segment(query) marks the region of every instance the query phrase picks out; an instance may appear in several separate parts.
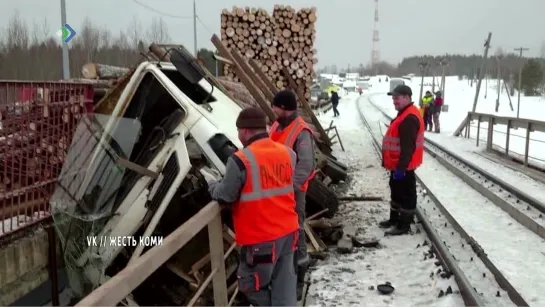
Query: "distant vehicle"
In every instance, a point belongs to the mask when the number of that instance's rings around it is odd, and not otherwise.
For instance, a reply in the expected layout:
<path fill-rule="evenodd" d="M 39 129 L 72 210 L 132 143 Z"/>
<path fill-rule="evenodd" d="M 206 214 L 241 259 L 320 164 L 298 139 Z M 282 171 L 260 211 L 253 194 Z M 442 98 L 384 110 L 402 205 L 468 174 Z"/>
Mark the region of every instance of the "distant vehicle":
<path fill-rule="evenodd" d="M 395 78 L 391 78 L 390 81 L 390 91 L 394 89 L 396 86 L 401 85 L 405 85 L 405 81 L 403 79 Z"/>

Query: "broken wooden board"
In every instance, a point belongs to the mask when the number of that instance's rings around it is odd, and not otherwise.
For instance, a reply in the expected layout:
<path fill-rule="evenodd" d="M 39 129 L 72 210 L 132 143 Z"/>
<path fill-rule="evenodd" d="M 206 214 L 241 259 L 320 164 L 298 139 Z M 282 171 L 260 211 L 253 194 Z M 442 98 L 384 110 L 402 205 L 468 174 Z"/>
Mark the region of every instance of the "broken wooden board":
<path fill-rule="evenodd" d="M 327 250 L 327 246 L 316 234 L 308 224 L 306 221 L 304 224 L 304 230 L 306 235 L 314 250 L 315 251 L 319 252 Z"/>

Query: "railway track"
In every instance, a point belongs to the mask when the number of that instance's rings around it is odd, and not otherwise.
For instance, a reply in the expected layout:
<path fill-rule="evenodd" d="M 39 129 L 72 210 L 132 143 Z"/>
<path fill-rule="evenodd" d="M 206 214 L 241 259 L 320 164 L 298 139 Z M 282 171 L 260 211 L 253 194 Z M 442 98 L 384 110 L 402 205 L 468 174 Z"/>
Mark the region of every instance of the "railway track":
<path fill-rule="evenodd" d="M 417 217 L 437 252 L 443 267 L 454 275 L 462 296 L 466 305 L 477 306 L 491 305 L 500 306 L 526 306 L 530 303 L 540 303 L 539 293 L 526 279 L 531 279 L 534 285 L 545 283 L 545 275 L 533 271 L 545 258 L 545 254 L 539 254 L 542 247 L 543 212 L 541 204 L 530 196 L 500 180 L 476 166 L 449 152 L 436 143 L 426 142 L 426 150 L 425 165 L 417 171 L 419 198 Z M 373 137 L 377 154 L 380 159 L 381 133 L 381 118 L 391 119 L 388 115 L 374 105 L 364 96 L 358 100 L 358 108 L 362 121 Z M 489 239 L 484 239 L 483 233 L 496 232 L 499 242 L 504 241 L 507 245 L 497 244 L 492 247 Z M 526 250 L 515 245 L 523 240 L 534 246 Z M 370 113 L 375 114 L 376 124 L 368 118 Z M 431 191 L 444 191 L 445 186 L 449 186 L 450 193 L 438 192 Z M 362 111 L 362 103 L 367 106 L 367 112 Z M 524 239 L 516 236 L 517 233 L 524 234 Z M 470 213 L 462 216 L 464 210 Z M 490 222 L 492 226 L 483 226 Z M 503 214 L 503 220 L 498 217 Z M 522 261 L 515 261 L 517 257 Z"/>

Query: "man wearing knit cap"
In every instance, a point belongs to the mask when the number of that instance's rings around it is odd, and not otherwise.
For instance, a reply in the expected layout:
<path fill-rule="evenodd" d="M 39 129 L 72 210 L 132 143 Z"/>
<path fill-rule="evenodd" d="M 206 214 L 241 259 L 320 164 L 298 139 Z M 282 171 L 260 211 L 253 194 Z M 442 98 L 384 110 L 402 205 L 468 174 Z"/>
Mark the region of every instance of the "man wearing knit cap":
<path fill-rule="evenodd" d="M 207 180 L 212 198 L 221 204 L 232 208 L 236 244 L 241 246 L 241 257 L 237 275 L 240 290 L 253 306 L 293 306 L 297 305 L 296 294 L 297 277 L 294 270 L 294 253 L 297 248 L 298 232 L 298 218 L 295 210 L 294 175 L 296 156 L 293 150 L 270 139 L 267 134 L 265 113 L 257 108 L 248 108 L 241 111 L 237 119 L 238 136 L 244 147 L 227 160 L 224 179 L 217 182 L 213 176 L 201 168 L 201 172 Z"/>
<path fill-rule="evenodd" d="M 297 113 L 297 101 L 294 93 L 290 91 L 285 90 L 277 93 L 273 100 L 272 107 L 278 118 L 271 127 L 269 134 L 272 140 L 281 143 L 294 150 L 297 155 L 297 160 L 293 179 L 295 187 L 296 210 L 299 218 L 299 240 L 298 249 L 296 255 L 297 281 L 297 289 L 298 301 L 302 296 L 302 292 L 304 285 L 304 278 L 308 268 L 309 260 L 307 252 L 305 234 L 303 226 L 305 217 L 305 198 L 309 182 L 314 175 L 315 166 L 313 136 L 310 128 L 307 124 Z"/>

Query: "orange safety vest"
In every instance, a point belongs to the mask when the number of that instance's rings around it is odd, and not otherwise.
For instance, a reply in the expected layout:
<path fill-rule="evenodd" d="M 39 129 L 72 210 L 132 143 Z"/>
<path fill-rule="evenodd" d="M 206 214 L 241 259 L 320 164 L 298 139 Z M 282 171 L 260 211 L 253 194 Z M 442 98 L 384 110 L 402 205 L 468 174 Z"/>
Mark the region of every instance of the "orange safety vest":
<path fill-rule="evenodd" d="M 249 245 L 271 241 L 296 231 L 298 227 L 298 220 L 295 208 L 295 200 L 293 184 L 293 174 L 295 163 L 295 153 L 290 149 L 267 138 L 256 141 L 234 154 L 244 163 L 246 171 L 246 180 L 243 186 L 239 200 L 233 206 L 233 219 L 236 242 L 240 245 Z"/>
<path fill-rule="evenodd" d="M 382 147 L 382 152 L 384 167 L 389 170 L 395 170 L 397 167 L 401 153 L 399 133 L 399 125 L 405 118 L 407 116 L 411 114 L 415 115 L 419 120 L 420 125 L 416 142 L 416 148 L 412 156 L 411 160 L 407 169 L 409 170 L 413 170 L 422 165 L 424 149 L 424 134 L 425 128 L 423 120 L 419 110 L 416 106 L 412 105 L 407 108 L 393 120 L 383 138 Z"/>
<path fill-rule="evenodd" d="M 273 141 L 281 143 L 292 149 L 297 138 L 300 132 L 304 130 L 308 130 L 312 136 L 312 131 L 305 121 L 298 115 L 294 121 L 293 121 L 286 127 L 281 131 L 277 131 L 279 126 L 277 121 L 274 122 L 270 129 L 269 134 L 270 137 Z M 308 190 L 308 185 L 310 181 L 315 175 L 315 171 L 313 170 L 300 189 L 305 192 Z"/>

